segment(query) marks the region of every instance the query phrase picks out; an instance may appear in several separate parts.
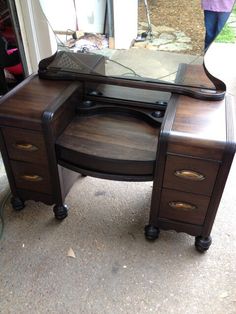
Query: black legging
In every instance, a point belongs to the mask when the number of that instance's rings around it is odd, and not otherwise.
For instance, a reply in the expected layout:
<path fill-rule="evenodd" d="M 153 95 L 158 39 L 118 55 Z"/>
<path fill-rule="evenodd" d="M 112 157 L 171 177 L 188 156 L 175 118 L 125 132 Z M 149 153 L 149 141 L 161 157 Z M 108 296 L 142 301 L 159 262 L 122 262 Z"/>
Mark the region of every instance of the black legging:
<path fill-rule="evenodd" d="M 5 78 L 4 69 L 6 67 L 8 67 L 16 65 L 20 63 L 20 57 L 18 51 L 14 51 L 13 53 L 8 55 L 7 52 L 7 42 L 4 38 L 0 36 L 0 95 L 2 95 L 8 92 L 8 85 Z"/>
<path fill-rule="evenodd" d="M 13 53 L 8 55 L 7 52 L 7 44 L 6 40 L 2 37 L 0 35 L 0 68 L 3 68 L 16 65 L 21 62 L 20 59 L 20 57 L 18 51 L 14 51 Z"/>

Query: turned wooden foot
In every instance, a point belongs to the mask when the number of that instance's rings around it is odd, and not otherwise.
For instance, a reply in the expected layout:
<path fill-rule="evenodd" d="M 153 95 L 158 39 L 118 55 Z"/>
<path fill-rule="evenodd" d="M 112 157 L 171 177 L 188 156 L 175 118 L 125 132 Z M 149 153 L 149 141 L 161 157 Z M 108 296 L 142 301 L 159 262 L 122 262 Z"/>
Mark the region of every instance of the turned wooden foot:
<path fill-rule="evenodd" d="M 149 240 L 153 241 L 157 239 L 159 237 L 160 229 L 156 227 L 151 225 L 147 225 L 146 227 L 145 225 L 145 236 L 147 240 Z"/>
<path fill-rule="evenodd" d="M 210 236 L 208 237 L 197 236 L 195 239 L 195 247 L 198 252 L 203 253 L 208 250 L 212 242 L 212 238 Z"/>
<path fill-rule="evenodd" d="M 11 203 L 14 210 L 18 211 L 22 210 L 25 206 L 24 201 L 23 202 L 20 198 L 12 196 L 11 199 Z"/>
<path fill-rule="evenodd" d="M 56 219 L 61 220 L 62 220 L 67 217 L 68 213 L 68 209 L 67 205 L 55 205 L 53 209 L 54 213 Z"/>

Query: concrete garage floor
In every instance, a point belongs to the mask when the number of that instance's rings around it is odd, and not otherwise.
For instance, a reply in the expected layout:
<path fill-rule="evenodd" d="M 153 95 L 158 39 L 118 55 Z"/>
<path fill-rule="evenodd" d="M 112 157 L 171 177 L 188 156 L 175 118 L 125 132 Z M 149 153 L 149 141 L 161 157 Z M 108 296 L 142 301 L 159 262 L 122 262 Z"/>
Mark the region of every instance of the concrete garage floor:
<path fill-rule="evenodd" d="M 20 212 L 15 212 L 8 203 L 4 210 L 5 229 L 0 244 L 0 313 L 84 313 L 89 314 L 118 313 L 144 313 L 225 314 L 236 314 L 236 209 L 235 178 L 236 161 L 231 170 L 212 232 L 213 242 L 207 254 L 199 254 L 194 247 L 194 238 L 186 234 L 172 231 L 162 231 L 158 240 L 150 243 L 144 239 L 143 228 L 148 221 L 152 182 L 136 183 L 109 181 L 87 177 L 79 179 L 70 192 L 66 201 L 70 209 L 68 218 L 61 222 L 55 221 L 51 207 L 31 201 L 26 203 L 26 208 Z M 2 196 L 7 192 L 7 180 L 2 167 L 0 180 Z M 230 93 L 235 93 L 235 78 L 230 77 Z M 69 257 L 67 252 L 72 249 L 75 257 Z"/>

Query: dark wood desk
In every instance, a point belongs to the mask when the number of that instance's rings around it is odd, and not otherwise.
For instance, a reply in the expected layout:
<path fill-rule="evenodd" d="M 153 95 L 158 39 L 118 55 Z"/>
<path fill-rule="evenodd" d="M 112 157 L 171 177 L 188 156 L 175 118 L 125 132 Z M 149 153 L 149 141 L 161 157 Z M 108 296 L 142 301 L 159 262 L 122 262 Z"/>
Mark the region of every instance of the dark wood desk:
<path fill-rule="evenodd" d="M 235 151 L 232 103 L 230 97 L 220 101 L 204 101 L 184 96 L 155 91 L 143 90 L 97 83 L 96 89 L 101 93 L 95 93 L 83 82 L 40 80 L 37 75 L 28 78 L 16 88 L 2 98 L 0 102 L 0 138 L 1 150 L 12 193 L 12 206 L 17 210 L 23 209 L 25 200 L 41 201 L 49 205 L 53 205 L 56 219 L 64 219 L 67 215 L 67 208 L 64 202 L 66 195 L 77 178 L 80 174 L 115 180 L 142 181 L 153 180 L 153 189 L 149 223 L 145 228 L 146 239 L 154 240 L 159 236 L 159 229 L 169 229 L 187 233 L 195 237 L 195 247 L 201 252 L 207 251 L 211 243 L 210 234 Z M 203 75 L 203 70 L 198 66 L 197 73 Z"/>

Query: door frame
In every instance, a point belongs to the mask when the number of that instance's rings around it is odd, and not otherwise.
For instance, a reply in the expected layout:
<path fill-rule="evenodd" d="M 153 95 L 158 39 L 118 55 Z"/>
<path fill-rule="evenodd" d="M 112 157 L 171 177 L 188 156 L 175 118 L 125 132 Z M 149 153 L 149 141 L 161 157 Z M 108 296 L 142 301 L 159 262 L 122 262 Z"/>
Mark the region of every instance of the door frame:
<path fill-rule="evenodd" d="M 38 71 L 38 65 L 39 61 L 43 59 L 52 55 L 55 48 L 52 47 L 51 34 L 48 24 L 43 14 L 42 10 L 40 6 L 39 0 L 7 0 L 12 13 L 13 13 L 13 19 L 15 22 L 16 30 L 20 47 L 19 51 L 24 51 L 24 56 L 22 56 L 22 60 L 24 65 L 27 69 L 27 75 Z"/>

